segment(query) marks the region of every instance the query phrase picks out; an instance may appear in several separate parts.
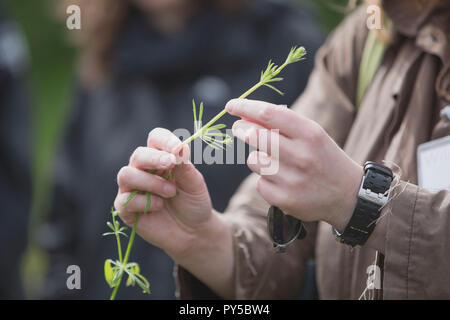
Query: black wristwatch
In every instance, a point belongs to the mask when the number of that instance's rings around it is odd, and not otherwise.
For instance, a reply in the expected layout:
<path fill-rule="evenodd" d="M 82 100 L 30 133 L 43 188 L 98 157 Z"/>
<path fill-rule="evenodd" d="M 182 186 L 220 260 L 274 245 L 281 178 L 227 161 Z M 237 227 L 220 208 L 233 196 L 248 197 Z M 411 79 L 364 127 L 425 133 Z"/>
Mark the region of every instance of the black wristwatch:
<path fill-rule="evenodd" d="M 337 241 L 355 247 L 359 247 L 365 244 L 365 243 L 375 228 L 376 222 L 380 215 L 381 210 L 388 201 L 389 198 L 390 188 L 393 178 L 393 172 L 387 167 L 370 161 L 365 163 L 364 168 L 365 175 L 362 180 L 361 186 L 358 193 L 357 204 L 350 220 L 343 233 L 341 234 L 333 227 L 332 229 Z"/>

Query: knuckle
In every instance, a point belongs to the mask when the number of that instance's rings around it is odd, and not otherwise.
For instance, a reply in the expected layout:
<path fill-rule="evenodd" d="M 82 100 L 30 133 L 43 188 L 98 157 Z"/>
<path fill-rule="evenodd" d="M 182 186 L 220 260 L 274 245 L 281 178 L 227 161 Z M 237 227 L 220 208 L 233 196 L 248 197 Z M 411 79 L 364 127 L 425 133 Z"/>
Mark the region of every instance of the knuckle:
<path fill-rule="evenodd" d="M 120 211 L 119 215 L 121 219 L 126 225 L 131 226 L 134 224 L 133 217 L 133 215 L 128 212 L 124 210 L 123 210 L 121 211 Z"/>
<path fill-rule="evenodd" d="M 272 108 L 268 107 L 264 107 L 266 108 L 261 109 L 260 114 L 260 119 L 264 121 L 270 121 L 274 115 Z"/>
<path fill-rule="evenodd" d="M 277 201 L 278 201 L 278 205 L 279 207 L 288 209 L 288 210 L 293 207 L 294 202 L 294 198 L 290 196 L 286 193 L 283 193 L 279 195 Z"/>
<path fill-rule="evenodd" d="M 298 150 L 292 150 L 289 154 L 290 158 L 293 160 L 295 164 L 298 168 L 303 169 L 307 168 L 311 163 L 311 161 L 308 154 L 305 153 L 307 152 L 301 152 Z"/>
<path fill-rule="evenodd" d="M 289 177 L 284 179 L 284 181 L 290 190 L 296 189 L 302 187 L 303 183 L 303 180 L 300 174 L 294 174 Z"/>
<path fill-rule="evenodd" d="M 132 154 L 130 158 L 130 163 L 135 164 L 139 163 L 141 159 L 141 157 L 144 152 L 144 147 L 140 146 L 141 147 L 136 148 L 134 152 Z"/>
<path fill-rule="evenodd" d="M 117 180 L 119 185 L 125 185 L 130 176 L 130 169 L 132 169 L 128 166 L 123 166 L 119 171 L 117 176 Z"/>
<path fill-rule="evenodd" d="M 155 211 L 163 208 L 163 201 L 160 197 L 152 196 L 152 200 L 151 207 L 150 209 Z"/>
<path fill-rule="evenodd" d="M 114 201 L 114 206 L 115 210 L 120 211 L 121 211 L 121 204 L 120 199 L 121 201 L 121 196 L 119 195 L 117 196 L 116 197 Z"/>
<path fill-rule="evenodd" d="M 156 137 L 160 136 L 164 129 L 160 127 L 156 127 L 149 132 L 148 137 L 148 142 L 150 142 L 156 139 Z"/>
<path fill-rule="evenodd" d="M 125 202 L 130 194 L 131 193 L 124 193 L 120 195 L 116 198 L 115 205 L 117 210 L 122 213 L 126 213 L 129 209 L 129 206 L 123 207 L 125 206 L 123 206 Z"/>
<path fill-rule="evenodd" d="M 322 145 L 322 143 L 326 135 L 323 129 L 319 126 L 320 125 L 314 124 L 306 131 L 306 135 L 305 137 L 308 142 L 313 145 L 316 146 Z"/>
<path fill-rule="evenodd" d="M 296 160 L 297 167 L 302 171 L 305 172 L 309 172 L 315 165 L 315 161 L 308 155 L 301 155 L 303 156 L 298 156 L 298 158 Z"/>

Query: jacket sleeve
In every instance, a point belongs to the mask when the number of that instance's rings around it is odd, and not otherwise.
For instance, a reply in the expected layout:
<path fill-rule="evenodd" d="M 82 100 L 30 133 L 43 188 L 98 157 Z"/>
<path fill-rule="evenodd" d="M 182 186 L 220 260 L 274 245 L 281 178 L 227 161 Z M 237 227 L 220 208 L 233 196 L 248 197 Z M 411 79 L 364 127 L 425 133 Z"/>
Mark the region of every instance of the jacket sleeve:
<path fill-rule="evenodd" d="M 243 182 L 231 200 L 225 213 L 231 226 L 233 235 L 234 267 L 234 299 L 299 299 L 301 290 L 306 261 L 313 256 L 315 237 L 317 223 L 305 223 L 309 235 L 304 240 L 295 242 L 287 248 L 286 254 L 276 254 L 266 231 L 266 217 L 269 206 L 256 191 L 256 182 L 259 177 L 253 173 Z M 178 297 L 182 299 L 197 299 L 220 298 L 182 267 L 177 267 L 178 277 Z"/>
<path fill-rule="evenodd" d="M 299 299 L 303 280 L 306 261 L 314 256 L 317 223 L 306 223 L 308 234 L 306 239 L 293 243 L 284 254 L 275 254 L 266 230 L 266 217 L 269 206 L 256 191 L 257 175 L 252 174 L 242 184 L 233 197 L 225 213 L 229 220 L 233 231 L 234 261 L 235 265 L 234 274 L 235 291 L 234 298 L 239 299 Z M 305 91 L 293 106 L 293 110 L 318 122 L 339 145 L 343 145 L 353 122 L 355 111 L 354 104 L 356 93 L 357 73 L 367 32 L 360 32 L 361 28 L 355 28 L 355 25 L 361 25 L 361 19 L 365 19 L 364 10 L 357 10 L 344 21 L 318 52 L 315 59 L 315 66 Z M 182 299 L 201 298 L 218 298 L 217 296 L 182 267 L 176 267 L 176 277 L 178 281 L 178 297 Z"/>
<path fill-rule="evenodd" d="M 449 253 L 450 243 L 450 191 L 444 190 L 435 193 L 406 182 L 401 182 L 394 189 L 390 202 L 383 211 L 387 220 L 387 227 L 383 274 L 383 299 L 441 299 L 450 296 L 450 257 Z"/>

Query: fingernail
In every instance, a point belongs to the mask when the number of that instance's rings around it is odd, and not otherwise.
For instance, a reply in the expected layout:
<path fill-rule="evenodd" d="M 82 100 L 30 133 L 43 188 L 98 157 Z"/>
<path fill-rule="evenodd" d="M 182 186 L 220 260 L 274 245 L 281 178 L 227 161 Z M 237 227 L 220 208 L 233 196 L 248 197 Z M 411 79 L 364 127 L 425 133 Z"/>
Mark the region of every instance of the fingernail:
<path fill-rule="evenodd" d="M 169 141 L 168 140 L 167 147 L 167 151 L 170 151 L 171 152 L 175 150 L 181 143 L 179 140 L 174 139 Z"/>
<path fill-rule="evenodd" d="M 228 112 L 232 112 L 232 106 L 233 102 L 231 101 L 230 101 L 226 104 L 225 108 Z"/>
<path fill-rule="evenodd" d="M 165 154 L 160 157 L 160 164 L 164 167 L 168 167 L 175 161 L 175 157 L 171 154 Z"/>
<path fill-rule="evenodd" d="M 238 100 L 239 99 L 233 99 L 229 101 L 226 106 L 226 110 L 231 113 L 236 105 L 236 104 Z"/>

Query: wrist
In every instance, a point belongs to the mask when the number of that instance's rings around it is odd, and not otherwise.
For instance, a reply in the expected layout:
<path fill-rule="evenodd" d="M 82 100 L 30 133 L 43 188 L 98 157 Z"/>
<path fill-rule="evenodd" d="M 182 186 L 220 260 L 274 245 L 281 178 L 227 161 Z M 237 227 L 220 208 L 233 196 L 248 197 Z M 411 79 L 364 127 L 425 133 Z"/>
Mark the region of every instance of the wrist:
<path fill-rule="evenodd" d="M 381 213 L 381 209 L 386 205 L 389 197 L 389 190 L 393 177 L 393 173 L 388 167 L 369 161 L 364 164 L 364 176 L 360 185 L 357 195 L 356 207 L 353 207 L 353 211 L 350 217 L 346 216 L 346 219 L 342 218 L 334 224 L 333 232 L 336 236 L 336 240 L 352 247 L 360 247 L 366 244 L 382 251 L 384 250 L 383 232 L 383 226 L 376 227 Z"/>
<path fill-rule="evenodd" d="M 231 227 L 225 216 L 213 211 L 209 222 L 203 226 L 196 235 L 189 251 L 186 251 L 183 256 L 173 257 L 175 262 L 187 270 L 221 297 L 229 299 L 233 297 L 234 288 L 233 275 L 234 265 L 233 248 L 233 244 Z"/>
<path fill-rule="evenodd" d="M 225 248 L 231 241 L 231 228 L 222 215 L 213 210 L 212 211 L 210 217 L 207 221 L 197 228 L 189 232 L 189 236 L 186 241 L 186 245 L 181 252 L 172 253 L 168 252 L 175 262 L 183 266 L 197 263 L 204 260 L 213 254 Z"/>
<path fill-rule="evenodd" d="M 362 166 L 356 164 L 355 168 L 352 172 L 352 174 L 348 175 L 346 179 L 347 183 L 345 187 L 342 192 L 343 196 L 341 200 L 336 206 L 335 213 L 326 221 L 335 228 L 339 233 L 343 232 L 350 220 L 354 212 L 357 202 L 358 193 L 360 188 L 362 179 L 364 175 L 364 170 Z"/>

